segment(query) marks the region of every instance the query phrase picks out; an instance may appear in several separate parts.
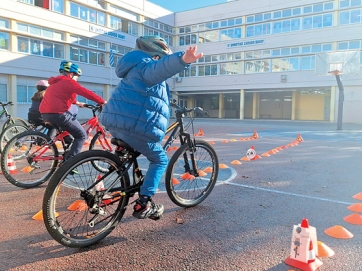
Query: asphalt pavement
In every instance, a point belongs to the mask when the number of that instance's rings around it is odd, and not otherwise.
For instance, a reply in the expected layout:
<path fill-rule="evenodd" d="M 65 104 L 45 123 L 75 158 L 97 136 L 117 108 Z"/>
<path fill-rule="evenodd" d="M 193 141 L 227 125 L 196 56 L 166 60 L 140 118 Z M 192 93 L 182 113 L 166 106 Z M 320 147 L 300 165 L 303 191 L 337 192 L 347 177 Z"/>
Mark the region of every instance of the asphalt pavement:
<path fill-rule="evenodd" d="M 194 123 L 195 132 L 202 130 L 204 135 L 197 138 L 212 142 L 218 155 L 220 165 L 226 165 L 220 172 L 217 184 L 208 198 L 198 206 L 187 209 L 176 206 L 170 201 L 162 185 L 153 200 L 165 205 L 165 214 L 161 221 L 137 220 L 131 216 L 132 207 L 127 210 L 123 219 L 110 235 L 97 244 L 87 248 L 75 249 L 62 246 L 52 239 L 42 222 L 31 218 L 40 210 L 46 183 L 37 188 L 25 190 L 15 187 L 0 174 L 0 212 L 1 216 L 0 231 L 0 270 L 197 270 L 216 270 L 277 271 L 300 270 L 284 263 L 291 253 L 293 226 L 299 224 L 304 218 L 308 219 L 309 225 L 315 227 L 318 240 L 333 251 L 335 255 L 328 257 L 318 257 L 323 264 L 318 270 L 331 271 L 361 271 L 362 226 L 345 221 L 354 213 L 358 219 L 361 213 L 348 209 L 352 205 L 362 201 L 355 198 L 362 190 L 362 124 L 343 124 L 342 130 L 337 130 L 337 123 L 299 121 L 197 119 Z M 324 231 L 336 226 L 351 234 L 350 238 L 337 238 L 329 235 Z M 260 159 L 244 161 L 247 151 L 253 147 Z M 249 140 L 256 132 L 258 139 Z M 280 152 L 264 156 L 276 149 Z M 302 141 L 297 144 L 292 144 L 298 138 Z"/>

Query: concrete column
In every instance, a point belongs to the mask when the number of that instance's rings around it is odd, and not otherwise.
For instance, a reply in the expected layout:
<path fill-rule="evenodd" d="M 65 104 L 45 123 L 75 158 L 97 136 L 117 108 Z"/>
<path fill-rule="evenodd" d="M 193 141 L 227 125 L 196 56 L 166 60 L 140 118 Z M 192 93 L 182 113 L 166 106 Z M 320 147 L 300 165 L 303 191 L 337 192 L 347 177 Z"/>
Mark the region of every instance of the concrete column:
<path fill-rule="evenodd" d="M 219 95 L 219 118 L 223 118 L 224 116 L 224 96 L 221 92 Z"/>
<path fill-rule="evenodd" d="M 15 117 L 17 116 L 17 110 L 18 106 L 17 101 L 17 76 L 15 75 L 10 75 L 8 76 L 9 88 L 9 96 L 8 101 L 14 102 L 12 103 L 15 105 L 8 107 L 8 110 L 11 112 L 9 113 Z"/>
<path fill-rule="evenodd" d="M 252 119 L 258 119 L 259 117 L 259 93 L 255 92 L 253 94 L 253 104 L 252 115 Z"/>
<path fill-rule="evenodd" d="M 65 1 L 64 4 L 64 15 L 70 15 L 70 1 Z"/>
<path fill-rule="evenodd" d="M 337 88 L 336 86 L 332 86 L 331 88 L 331 92 L 330 107 L 330 122 L 335 122 L 336 110 L 336 96 Z"/>
<path fill-rule="evenodd" d="M 296 118 L 296 109 L 297 111 L 296 105 L 297 101 L 298 93 L 297 91 L 293 91 L 292 94 L 292 101 L 291 116 L 291 120 L 295 120 Z"/>
<path fill-rule="evenodd" d="M 240 91 L 240 112 L 239 116 L 240 115 L 239 119 L 244 119 L 245 102 L 245 91 L 246 90 L 242 89 Z"/>
<path fill-rule="evenodd" d="M 111 86 L 107 84 L 105 84 L 104 87 L 104 95 L 103 99 L 106 100 L 108 100 L 110 96 L 111 90 L 112 92 Z"/>

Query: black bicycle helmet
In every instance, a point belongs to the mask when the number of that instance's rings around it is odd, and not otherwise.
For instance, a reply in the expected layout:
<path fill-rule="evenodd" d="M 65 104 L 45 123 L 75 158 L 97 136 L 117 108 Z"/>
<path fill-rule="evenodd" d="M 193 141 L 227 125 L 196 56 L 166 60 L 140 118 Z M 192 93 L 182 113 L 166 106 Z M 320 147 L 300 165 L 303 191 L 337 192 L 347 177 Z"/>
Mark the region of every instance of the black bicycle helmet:
<path fill-rule="evenodd" d="M 172 53 L 171 49 L 168 46 L 166 41 L 162 38 L 158 36 L 140 36 L 136 41 L 136 45 L 135 49 L 143 51 L 150 55 L 151 57 L 154 56 L 159 55 L 157 56 L 163 57 Z"/>

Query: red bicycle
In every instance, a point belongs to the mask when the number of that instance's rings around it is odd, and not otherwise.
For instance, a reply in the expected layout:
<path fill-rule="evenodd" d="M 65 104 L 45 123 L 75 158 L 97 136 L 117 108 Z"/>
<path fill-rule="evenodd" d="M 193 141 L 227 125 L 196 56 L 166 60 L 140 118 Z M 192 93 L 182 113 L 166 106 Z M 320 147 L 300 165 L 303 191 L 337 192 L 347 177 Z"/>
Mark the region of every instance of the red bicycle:
<path fill-rule="evenodd" d="M 32 188 L 40 185 L 49 179 L 59 166 L 65 154 L 69 149 L 71 143 L 68 145 L 64 139 L 69 136 L 69 132 L 65 131 L 59 131 L 57 135 L 52 139 L 44 133 L 34 130 L 29 130 L 13 137 L 6 145 L 1 156 L 1 167 L 3 174 L 8 181 L 16 186 L 24 188 Z M 101 112 L 101 105 L 93 106 L 95 105 L 85 104 L 84 107 L 92 110 L 94 117 L 81 124 L 89 137 L 84 145 L 89 145 L 88 150 L 99 149 L 112 152 L 113 148 L 106 136 L 106 131 L 99 122 L 97 113 Z M 104 167 L 100 161 L 92 163 L 93 167 L 100 172 L 106 173 L 108 168 Z M 90 142 L 87 141 L 91 138 Z"/>

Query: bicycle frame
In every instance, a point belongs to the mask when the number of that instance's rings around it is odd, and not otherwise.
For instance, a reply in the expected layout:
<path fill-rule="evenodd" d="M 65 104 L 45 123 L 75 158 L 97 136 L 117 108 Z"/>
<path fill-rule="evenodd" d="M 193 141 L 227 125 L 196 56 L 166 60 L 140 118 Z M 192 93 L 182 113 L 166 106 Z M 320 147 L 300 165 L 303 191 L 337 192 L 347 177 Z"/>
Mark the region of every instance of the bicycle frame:
<path fill-rule="evenodd" d="M 11 117 L 11 116 L 8 111 L 6 107 L 10 105 L 10 106 L 14 104 L 11 102 L 5 103 L 5 104 L 1 102 L 0 101 L 0 105 L 1 105 L 3 109 L 0 112 L 0 120 L 5 114 L 5 118 L 6 116 L 9 120 Z"/>
<path fill-rule="evenodd" d="M 7 110 L 1 110 L 0 113 L 0 119 L 1 119 L 6 111 Z"/>
<path fill-rule="evenodd" d="M 101 136 L 98 139 L 98 141 L 101 145 L 104 150 L 109 150 L 110 152 L 114 151 L 111 145 L 106 139 L 106 135 L 103 127 L 99 123 L 98 117 L 95 115 L 96 110 L 93 106 L 89 105 L 85 105 L 86 108 L 92 109 L 93 113 L 93 117 L 86 121 L 81 124 L 85 131 L 88 136 L 95 128 L 96 133 L 100 132 Z M 33 153 L 34 154 L 38 153 L 33 159 L 34 162 L 42 161 L 57 160 L 62 160 L 64 159 L 63 155 L 58 156 L 57 158 L 44 156 L 42 155 L 50 148 L 48 147 L 56 143 L 54 142 L 60 141 L 64 150 L 68 149 L 63 139 L 67 136 L 71 134 L 66 131 L 62 131 L 56 135 L 53 139 L 46 144 L 42 146 Z"/>
<path fill-rule="evenodd" d="M 175 140 L 178 138 L 180 139 L 180 144 L 183 145 L 187 142 L 190 149 L 191 150 L 194 145 L 191 140 L 191 135 L 185 131 L 183 120 L 184 113 L 193 111 L 189 110 L 183 109 L 174 104 L 174 106 L 178 108 L 176 111 L 176 121 L 167 128 L 166 134 L 172 132 L 168 139 L 166 141 L 163 147 L 166 152 Z M 135 153 L 127 153 L 125 157 L 123 157 L 125 160 L 124 166 L 117 170 L 118 172 L 118 178 L 114 180 L 106 191 L 102 191 L 102 193 L 109 193 L 113 192 L 118 191 L 121 196 L 131 193 L 135 193 L 140 187 L 140 183 L 136 182 L 128 187 L 124 190 L 120 192 L 120 191 L 116 189 L 111 188 L 117 183 L 119 179 L 123 177 L 126 172 L 133 166 L 133 173 L 138 175 L 139 178 L 142 174 L 138 167 L 137 157 L 141 154 L 137 152 Z M 195 177 L 199 176 L 197 167 L 196 163 L 194 159 L 194 154 L 192 150 L 190 153 L 192 164 L 192 172 L 186 154 L 184 156 L 186 171 L 190 171 Z M 113 172 L 113 169 L 106 174 L 102 177 L 93 183 L 87 190 L 91 189 L 104 180 L 107 176 Z"/>

